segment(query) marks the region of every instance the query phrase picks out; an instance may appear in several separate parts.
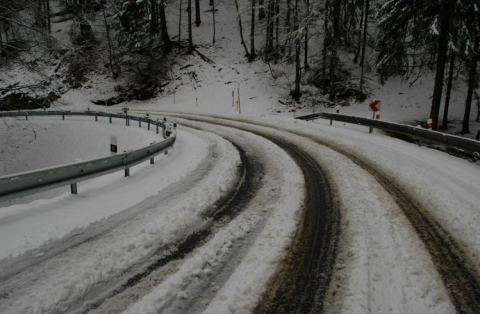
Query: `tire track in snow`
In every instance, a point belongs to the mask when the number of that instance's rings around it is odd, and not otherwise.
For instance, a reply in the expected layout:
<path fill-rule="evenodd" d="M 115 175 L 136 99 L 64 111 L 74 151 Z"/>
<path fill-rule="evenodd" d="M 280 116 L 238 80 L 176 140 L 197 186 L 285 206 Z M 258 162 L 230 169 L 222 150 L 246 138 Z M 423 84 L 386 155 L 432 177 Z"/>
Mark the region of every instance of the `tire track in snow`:
<path fill-rule="evenodd" d="M 321 168 L 313 158 L 292 143 L 288 143 L 265 133 L 238 126 L 233 126 L 220 121 L 207 121 L 200 118 L 187 117 L 188 120 L 230 127 L 260 136 L 274 143 L 291 156 L 300 168 L 306 180 L 307 196 L 303 215 L 289 253 L 284 262 L 283 266 L 269 283 L 273 288 L 263 296 L 262 301 L 255 310 L 255 312 L 266 313 L 313 313 L 322 311 L 324 301 L 332 275 L 332 271 L 337 252 L 340 230 L 340 212 L 333 199 L 326 176 Z"/>
<path fill-rule="evenodd" d="M 171 269 L 163 269 L 171 267 L 170 265 L 179 262 L 188 255 L 208 241 L 213 234 L 215 230 L 219 229 L 237 216 L 254 195 L 256 188 L 260 182 L 263 175 L 263 170 L 261 165 L 252 161 L 247 156 L 243 148 L 236 144 L 232 143 L 238 151 L 242 162 L 240 179 L 236 189 L 212 206 L 210 211 L 204 215 L 210 221 L 206 226 L 176 243 L 172 243 L 167 247 L 162 247 L 157 253 L 158 256 L 150 259 L 148 265 L 144 265 L 141 270 L 131 277 L 123 284 L 107 296 L 95 301 L 93 305 L 84 308 L 74 313 L 85 313 L 92 310 L 96 313 L 110 313 L 113 306 L 116 313 L 128 307 L 130 301 L 126 300 L 126 294 L 131 300 L 133 294 L 136 300 L 147 294 L 154 285 L 161 284 L 161 279 L 151 279 L 163 272 L 161 277 L 165 277 L 173 270 Z M 164 252 L 169 252 L 165 257 Z"/>

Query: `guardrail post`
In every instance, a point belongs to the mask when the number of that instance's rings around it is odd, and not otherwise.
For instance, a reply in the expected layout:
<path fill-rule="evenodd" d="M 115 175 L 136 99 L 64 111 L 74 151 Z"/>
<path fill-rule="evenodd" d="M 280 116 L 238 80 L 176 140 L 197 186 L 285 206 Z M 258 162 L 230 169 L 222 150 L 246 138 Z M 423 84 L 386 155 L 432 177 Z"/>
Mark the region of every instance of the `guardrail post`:
<path fill-rule="evenodd" d="M 65 120 L 65 114 L 66 113 L 62 112 L 62 120 Z"/>
<path fill-rule="evenodd" d="M 333 120 L 331 118 L 330 121 L 330 125 L 332 125 Z"/>
<path fill-rule="evenodd" d="M 78 194 L 77 189 L 77 183 L 74 183 L 70 185 L 71 187 L 71 194 Z"/>
<path fill-rule="evenodd" d="M 110 114 L 109 117 L 109 122 L 111 125 L 112 121 L 112 114 Z"/>
<path fill-rule="evenodd" d="M 125 168 L 125 177 L 131 176 L 130 175 L 130 173 L 129 168 Z"/>
<path fill-rule="evenodd" d="M 148 118 L 148 130 L 150 130 L 150 118 Z"/>
<path fill-rule="evenodd" d="M 95 121 L 99 122 L 98 121 L 98 116 L 96 111 L 95 113 Z"/>
<path fill-rule="evenodd" d="M 141 119 L 143 118 L 139 118 L 139 127 L 141 127 Z"/>
<path fill-rule="evenodd" d="M 28 119 L 28 113 L 25 113 L 25 117 L 27 121 Z"/>
<path fill-rule="evenodd" d="M 156 125 L 156 133 L 159 134 L 159 123 L 157 120 Z"/>

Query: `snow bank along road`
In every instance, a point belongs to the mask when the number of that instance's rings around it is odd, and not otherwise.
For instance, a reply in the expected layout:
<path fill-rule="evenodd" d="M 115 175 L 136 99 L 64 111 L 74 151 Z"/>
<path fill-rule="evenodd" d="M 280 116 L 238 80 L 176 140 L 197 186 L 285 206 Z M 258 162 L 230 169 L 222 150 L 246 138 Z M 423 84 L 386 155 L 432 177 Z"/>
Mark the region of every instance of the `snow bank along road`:
<path fill-rule="evenodd" d="M 189 146 L 197 151 L 198 162 L 175 182 L 121 212 L 90 224 L 23 254 L 0 261 L 0 313 L 226 313 L 231 312 L 308 313 L 478 313 L 480 308 L 479 273 L 480 239 L 477 231 L 479 226 L 479 172 L 475 166 L 395 140 L 374 139 L 378 142 L 375 146 L 346 129 L 341 140 L 332 141 L 330 132 L 321 125 L 258 120 L 243 121 L 176 114 L 170 114 L 180 123 L 177 149 L 185 149 L 182 155 L 191 153 Z M 429 176 L 424 168 L 442 168 Z M 430 163 L 420 162 L 426 155 Z M 377 144 L 382 144 L 381 154 Z"/>

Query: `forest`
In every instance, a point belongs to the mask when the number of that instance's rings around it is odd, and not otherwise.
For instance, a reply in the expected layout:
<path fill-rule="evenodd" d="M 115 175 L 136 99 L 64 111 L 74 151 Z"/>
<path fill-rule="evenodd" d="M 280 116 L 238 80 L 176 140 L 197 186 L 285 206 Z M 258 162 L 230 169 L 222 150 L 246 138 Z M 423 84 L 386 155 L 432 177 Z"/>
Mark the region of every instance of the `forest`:
<path fill-rule="evenodd" d="M 315 85 L 331 103 L 346 101 L 364 101 L 368 94 L 364 73 L 373 71 L 381 84 L 393 77 L 401 76 L 415 84 L 416 79 L 429 73 L 433 75 L 435 82 L 432 91 L 430 116 L 435 130 L 448 128 L 448 113 L 452 86 L 456 81 L 465 86 L 465 108 L 461 133 L 470 133 L 470 123 L 478 102 L 477 66 L 480 41 L 480 0 L 210 0 L 0 0 L 0 67 L 5 71 L 20 66 L 39 73 L 46 63 L 53 67 L 52 73 L 40 75 L 38 80 L 32 83 L 0 81 L 0 110 L 24 109 L 26 105 L 20 105 L 22 99 L 38 107 L 47 106 L 59 97 L 58 92 L 37 97 L 31 91 L 41 88 L 47 90 L 53 76 L 68 88 L 80 87 L 85 77 L 98 66 L 104 67 L 114 79 L 120 77 L 127 78 L 131 84 L 117 90 L 118 96 L 104 102 L 110 105 L 133 99 L 149 99 L 165 86 L 170 65 L 178 54 L 193 54 L 209 62 L 209 58 L 198 50 L 192 35 L 204 21 L 207 11 L 213 26 L 211 30 L 212 45 L 217 40 L 216 15 L 220 13 L 217 6 L 227 4 L 236 10 L 237 18 L 231 26 L 237 28 L 246 62 L 262 61 L 266 64 L 290 64 L 294 70 L 289 74 L 294 83 L 289 93 L 293 100 L 301 99 L 304 85 Z M 358 80 L 349 80 L 338 55 L 351 53 L 361 70 Z M 55 25 L 68 25 L 68 37 L 57 36 Z M 366 48 L 374 52 L 374 65 L 365 63 Z M 312 52 L 316 58 L 312 61 Z"/>

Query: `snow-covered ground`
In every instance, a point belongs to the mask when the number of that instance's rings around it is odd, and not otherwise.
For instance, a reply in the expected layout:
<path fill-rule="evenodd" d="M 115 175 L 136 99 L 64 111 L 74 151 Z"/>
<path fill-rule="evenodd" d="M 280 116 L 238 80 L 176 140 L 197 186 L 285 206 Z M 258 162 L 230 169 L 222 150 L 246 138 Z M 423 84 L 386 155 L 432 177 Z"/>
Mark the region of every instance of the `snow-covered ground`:
<path fill-rule="evenodd" d="M 305 122 L 293 120 L 293 114 L 277 101 L 288 94 L 286 78 L 273 80 L 266 65 L 261 61 L 246 63 L 237 30 L 229 24 L 236 16 L 229 2 L 218 4 L 217 24 L 221 25 L 216 44 L 211 44 L 211 18 L 203 11 L 202 25 L 194 30 L 194 40 L 200 51 L 215 62 L 210 64 L 195 56 L 181 56 L 173 71 L 179 75 L 158 98 L 145 102 L 133 102 L 109 108 L 94 105 L 89 101 L 105 97 L 103 77 L 95 77 L 83 88 L 69 91 L 56 106 L 63 109 L 117 110 L 124 105 L 143 115 L 145 110 L 159 117 L 175 113 L 200 114 L 244 121 L 242 125 L 293 142 L 313 156 L 325 170 L 333 185 L 342 212 L 342 235 L 340 251 L 326 309 L 330 313 L 451 313 L 455 311 L 427 249 L 393 199 L 371 175 L 344 156 L 311 140 L 313 138 L 358 156 L 404 188 L 459 244 L 476 273 L 480 274 L 480 169 L 477 165 L 441 152 L 385 136 L 377 132 L 369 135 L 366 128 L 335 122 L 331 127 L 327 121 Z M 234 184 L 239 157 L 233 146 L 219 136 L 182 126 L 193 122 L 180 121 L 176 145 L 168 154 L 157 158 L 155 165 L 145 163 L 133 168 L 129 179 L 120 172 L 86 182 L 79 187 L 79 195 L 61 194 L 48 199 L 0 207 L 0 260 L 9 261 L 31 252 L 42 255 L 42 248 L 68 237 L 90 232 L 107 221 L 122 221 L 125 225 L 112 233 L 108 241 L 90 251 L 76 251 L 66 257 L 74 261 L 81 256 L 83 261 L 70 264 L 68 260 L 57 260 L 59 267 L 26 276 L 25 281 L 35 278 L 35 283 L 18 291 L 7 301 L 0 299 L 0 312 L 31 312 L 57 309 L 99 282 L 114 277 L 165 243 L 172 242 L 204 222 L 200 213 Z M 302 201 L 302 178 L 292 160 L 272 144 L 255 136 L 223 128 L 200 125 L 225 137 L 241 138 L 265 149 L 265 157 L 273 160 L 270 182 L 277 190 L 276 199 L 257 203 L 221 230 L 203 247 L 180 263 L 175 271 L 126 310 L 127 313 L 157 313 L 171 298 L 189 299 L 186 286 L 208 276 L 211 269 L 223 259 L 233 245 L 258 226 L 262 216 L 268 214 L 268 220 L 258 232 L 258 237 L 236 269 L 203 309 L 206 313 L 251 312 L 283 255 L 296 222 L 296 213 Z M 128 143 L 143 146 L 156 139 L 156 134 L 131 126 L 126 133 L 124 125 L 69 118 L 68 125 L 56 118 L 32 119 L 27 121 L 5 119 L 1 127 L 8 128 L 7 137 L 2 137 L 0 174 L 103 156 L 107 153 L 111 133 L 122 134 Z M 372 77 L 369 81 L 372 98 L 382 99 L 382 119 L 401 122 L 425 119 L 428 115 L 433 79 L 426 76 L 410 88 L 408 83 L 394 78 L 384 86 L 377 85 Z M 463 91 L 458 87 L 453 99 L 452 116 L 459 119 L 463 113 Z M 370 117 L 366 103 L 343 107 L 341 113 Z M 139 222 L 125 222 L 124 214 L 141 211 Z M 182 189 L 193 179 L 192 189 L 184 193 Z M 312 112 L 310 108 L 298 110 L 297 115 Z M 173 4 L 168 7 L 172 15 L 179 9 Z M 240 91 L 241 114 L 236 106 Z M 246 13 L 242 17 L 247 26 L 250 18 Z M 190 71 L 195 71 L 197 80 L 188 76 Z M 70 271 L 69 279 L 60 275 Z M 270 128 L 249 125 L 251 123 L 263 125 Z M 276 67 L 277 72 L 290 70 Z"/>

